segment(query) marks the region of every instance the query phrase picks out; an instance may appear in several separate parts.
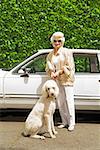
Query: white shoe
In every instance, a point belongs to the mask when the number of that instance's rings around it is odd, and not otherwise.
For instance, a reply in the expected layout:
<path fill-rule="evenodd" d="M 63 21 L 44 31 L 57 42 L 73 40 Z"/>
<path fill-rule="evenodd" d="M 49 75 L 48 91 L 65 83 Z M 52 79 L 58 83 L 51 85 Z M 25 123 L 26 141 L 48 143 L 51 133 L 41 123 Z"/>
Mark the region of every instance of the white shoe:
<path fill-rule="evenodd" d="M 74 125 L 68 127 L 68 131 L 73 131 L 74 129 Z"/>
<path fill-rule="evenodd" d="M 62 124 L 57 127 L 60 129 L 61 129 L 65 127 L 66 126 Z"/>

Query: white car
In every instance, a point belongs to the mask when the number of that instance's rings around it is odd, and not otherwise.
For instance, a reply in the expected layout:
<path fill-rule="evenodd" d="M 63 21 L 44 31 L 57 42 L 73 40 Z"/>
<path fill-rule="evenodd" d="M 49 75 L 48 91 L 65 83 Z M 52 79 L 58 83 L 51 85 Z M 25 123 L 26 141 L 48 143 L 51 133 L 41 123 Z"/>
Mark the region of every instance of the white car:
<path fill-rule="evenodd" d="M 41 89 L 44 82 L 50 78 L 46 75 L 45 68 L 46 58 L 47 54 L 52 50 L 50 49 L 43 49 L 45 50 L 40 50 L 24 61 L 9 71 L 6 71 L 0 70 L 0 109 L 13 108 L 22 108 L 26 109 L 31 108 L 36 102 L 39 98 L 41 94 Z M 75 85 L 74 89 L 75 89 L 74 95 L 75 101 L 75 106 L 76 110 L 100 110 L 100 50 L 96 50 L 78 49 L 70 49 L 73 53 L 75 64 L 76 71 L 75 74 Z"/>

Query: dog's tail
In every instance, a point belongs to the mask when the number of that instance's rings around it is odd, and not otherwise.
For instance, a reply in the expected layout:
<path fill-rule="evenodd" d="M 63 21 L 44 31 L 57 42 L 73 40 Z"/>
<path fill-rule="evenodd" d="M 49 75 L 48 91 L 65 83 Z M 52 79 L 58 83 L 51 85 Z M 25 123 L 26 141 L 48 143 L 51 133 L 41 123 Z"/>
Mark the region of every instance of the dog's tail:
<path fill-rule="evenodd" d="M 22 136 L 26 137 L 30 137 L 30 134 L 27 134 L 24 130 L 22 133 Z"/>

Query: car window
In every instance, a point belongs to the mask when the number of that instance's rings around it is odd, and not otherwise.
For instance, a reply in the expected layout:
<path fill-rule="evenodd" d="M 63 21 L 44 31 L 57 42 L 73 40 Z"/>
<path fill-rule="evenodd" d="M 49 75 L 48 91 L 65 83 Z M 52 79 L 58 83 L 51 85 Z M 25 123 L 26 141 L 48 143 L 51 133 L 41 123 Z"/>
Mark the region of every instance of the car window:
<path fill-rule="evenodd" d="M 86 54 L 82 53 L 78 54 L 80 53 L 76 53 L 74 54 L 75 68 L 75 72 L 86 72 L 90 73 L 88 72 L 95 73 L 99 72 L 99 63 L 98 58 L 96 54 Z"/>
<path fill-rule="evenodd" d="M 27 67 L 25 67 L 29 74 L 30 73 L 40 73 L 45 72 L 46 59 L 47 55 L 48 54 L 42 54 L 37 57 L 33 59 L 35 60 L 31 60 L 26 66 Z"/>
<path fill-rule="evenodd" d="M 80 53 L 73 53 L 75 65 L 75 72 L 78 73 L 76 72 L 80 73 L 82 72 L 87 73 L 92 72 L 90 73 L 95 73 L 99 72 L 99 63 L 98 58 L 96 54 L 92 54 Z M 32 60 L 31 60 L 27 63 L 23 65 L 25 66 L 20 66 L 22 67 L 14 71 L 13 73 L 19 73 L 19 70 L 22 68 L 23 70 L 25 67 L 26 72 L 30 73 L 31 74 L 45 74 L 46 60 L 47 54 L 49 53 L 43 53 L 45 54 L 41 54 L 37 56 Z"/>

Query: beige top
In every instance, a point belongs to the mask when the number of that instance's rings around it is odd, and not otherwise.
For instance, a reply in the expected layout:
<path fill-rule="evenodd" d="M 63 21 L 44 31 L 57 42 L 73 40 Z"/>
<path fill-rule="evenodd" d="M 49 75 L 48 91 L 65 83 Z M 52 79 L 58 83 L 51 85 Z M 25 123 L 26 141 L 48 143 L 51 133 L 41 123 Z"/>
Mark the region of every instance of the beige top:
<path fill-rule="evenodd" d="M 73 86 L 74 82 L 74 78 L 75 68 L 72 52 L 69 49 L 61 47 L 58 51 L 56 57 L 54 54 L 54 50 L 48 54 L 47 58 L 46 71 L 49 76 L 53 70 L 53 72 L 54 72 L 58 71 L 62 69 L 62 67 L 64 67 L 64 71 L 62 75 L 61 73 L 57 79 L 60 83 L 60 84 L 65 85 Z"/>

